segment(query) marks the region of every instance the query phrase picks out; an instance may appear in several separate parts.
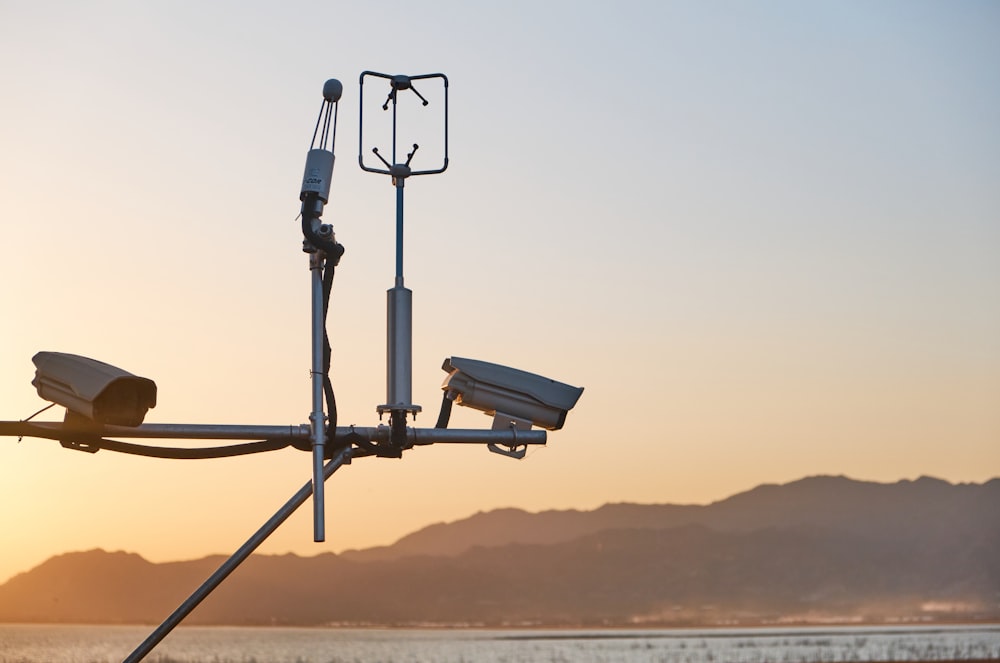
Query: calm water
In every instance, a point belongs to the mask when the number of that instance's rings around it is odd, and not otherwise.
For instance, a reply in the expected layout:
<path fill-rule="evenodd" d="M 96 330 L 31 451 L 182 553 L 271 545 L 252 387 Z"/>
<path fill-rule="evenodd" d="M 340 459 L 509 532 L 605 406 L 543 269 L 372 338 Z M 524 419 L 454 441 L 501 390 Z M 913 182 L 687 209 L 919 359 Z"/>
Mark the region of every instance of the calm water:
<path fill-rule="evenodd" d="M 564 630 L 423 630 L 179 627 L 145 659 L 151 663 L 686 663 L 754 663 L 971 659 L 1000 659 L 1000 626 L 950 626 L 942 627 L 861 627 L 686 630 L 610 630 L 606 631 Z M 0 663 L 109 663 L 123 660 L 151 631 L 152 627 L 120 626 L 0 625 Z"/>

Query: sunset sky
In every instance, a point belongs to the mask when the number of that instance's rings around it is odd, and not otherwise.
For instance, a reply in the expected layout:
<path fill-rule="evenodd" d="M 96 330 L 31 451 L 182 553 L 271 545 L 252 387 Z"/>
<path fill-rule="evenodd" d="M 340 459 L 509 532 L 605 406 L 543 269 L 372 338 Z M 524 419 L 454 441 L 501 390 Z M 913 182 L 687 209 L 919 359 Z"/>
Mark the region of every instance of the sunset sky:
<path fill-rule="evenodd" d="M 1000 3 L 966 2 L 379 2 L 0 2 L 0 307 L 0 420 L 21 420 L 44 405 L 31 386 L 34 352 L 54 349 L 98 358 L 157 381 L 160 399 L 148 423 L 302 424 L 310 414 L 309 273 L 297 217 L 302 170 L 326 78 L 343 80 L 333 191 L 325 217 L 347 249 L 334 283 L 329 324 L 341 425 L 373 426 L 385 397 L 385 290 L 394 284 L 394 191 L 387 178 L 357 168 L 359 73 L 446 73 L 451 83 L 450 168 L 441 175 L 412 179 L 406 187 L 406 283 L 414 292 L 414 399 L 425 408 L 416 425 L 431 426 L 436 418 L 444 357 L 461 356 L 507 364 L 586 388 L 565 427 L 519 462 L 467 446 L 416 448 L 401 460 L 361 459 L 327 482 L 327 543 L 313 544 L 311 510 L 303 507 L 261 550 L 305 555 L 385 544 L 422 526 L 496 508 L 591 509 L 608 502 L 707 503 L 756 486 L 825 473 L 890 483 L 923 475 L 978 483 L 1000 475 Z M 98 548 L 134 551 L 156 562 L 232 552 L 311 476 L 310 456 L 293 450 L 227 460 L 177 461 L 73 452 L 47 440 L 0 438 L 0 582 L 61 552 Z M 482 413 L 455 408 L 453 427 L 490 427 Z M 55 408 L 37 419 L 61 420 Z"/>

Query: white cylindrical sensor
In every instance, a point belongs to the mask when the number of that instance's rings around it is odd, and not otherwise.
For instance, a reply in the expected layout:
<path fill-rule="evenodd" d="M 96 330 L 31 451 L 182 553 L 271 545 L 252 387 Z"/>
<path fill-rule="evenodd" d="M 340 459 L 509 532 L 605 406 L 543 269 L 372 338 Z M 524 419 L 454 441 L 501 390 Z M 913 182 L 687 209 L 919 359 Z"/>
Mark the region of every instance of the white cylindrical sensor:
<path fill-rule="evenodd" d="M 308 152 L 302 184 L 300 199 L 304 199 L 307 194 L 316 193 L 324 203 L 328 203 L 335 157 L 331 151 L 316 148 Z"/>
<path fill-rule="evenodd" d="M 402 286 L 397 286 L 387 291 L 387 310 L 388 314 L 387 335 L 387 405 L 391 408 L 410 410 L 413 406 L 411 402 L 412 372 L 412 291 Z"/>

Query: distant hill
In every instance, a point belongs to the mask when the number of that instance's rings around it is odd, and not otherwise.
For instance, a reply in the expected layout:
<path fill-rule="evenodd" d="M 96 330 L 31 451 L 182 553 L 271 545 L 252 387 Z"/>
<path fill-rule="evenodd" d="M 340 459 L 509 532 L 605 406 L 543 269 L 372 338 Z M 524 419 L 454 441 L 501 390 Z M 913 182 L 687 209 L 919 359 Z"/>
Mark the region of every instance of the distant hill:
<path fill-rule="evenodd" d="M 763 486 L 707 506 L 613 504 L 590 512 L 550 511 L 534 514 L 508 508 L 422 529 L 387 547 L 340 555 L 251 557 L 190 617 L 191 624 L 507 624 L 592 625 L 756 623 L 777 619 L 824 620 L 858 615 L 870 619 L 1000 619 L 1000 480 L 958 486 L 928 478 L 885 485 L 839 477 L 815 477 L 780 486 Z M 221 563 L 223 556 L 155 565 L 134 554 L 96 550 L 57 556 L 0 586 L 0 622 L 156 623 L 163 619 Z"/>
<path fill-rule="evenodd" d="M 406 536 L 390 546 L 341 553 L 348 560 L 396 559 L 417 554 L 454 556 L 475 546 L 499 546 L 514 543 L 553 544 L 609 529 L 662 529 L 697 524 L 721 531 L 745 532 L 758 529 L 809 526 L 855 534 L 895 535 L 906 538 L 931 534 L 937 538 L 962 537 L 981 528 L 1000 530 L 1000 478 L 981 484 L 953 484 L 929 477 L 889 484 L 862 482 L 839 476 L 816 476 L 782 485 L 764 485 L 708 505 L 672 505 L 608 504 L 593 511 L 555 510 L 533 513 L 517 509 L 498 509 L 453 522 L 431 525 Z"/>

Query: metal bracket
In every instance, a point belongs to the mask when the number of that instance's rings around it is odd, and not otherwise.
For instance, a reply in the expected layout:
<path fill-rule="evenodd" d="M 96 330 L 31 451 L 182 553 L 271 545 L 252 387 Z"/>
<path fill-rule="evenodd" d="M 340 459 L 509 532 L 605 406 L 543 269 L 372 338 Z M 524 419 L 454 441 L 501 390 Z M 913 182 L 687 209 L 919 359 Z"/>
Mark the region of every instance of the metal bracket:
<path fill-rule="evenodd" d="M 509 431 L 513 436 L 512 442 L 501 447 L 496 443 L 488 443 L 487 447 L 491 452 L 512 458 L 519 459 L 524 458 L 527 452 L 527 444 L 521 444 L 518 439 L 519 431 L 530 431 L 532 425 L 530 421 L 511 416 L 500 412 L 494 412 L 492 431 Z"/>

